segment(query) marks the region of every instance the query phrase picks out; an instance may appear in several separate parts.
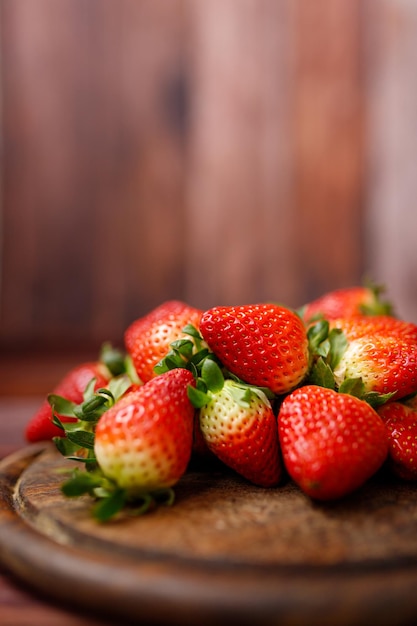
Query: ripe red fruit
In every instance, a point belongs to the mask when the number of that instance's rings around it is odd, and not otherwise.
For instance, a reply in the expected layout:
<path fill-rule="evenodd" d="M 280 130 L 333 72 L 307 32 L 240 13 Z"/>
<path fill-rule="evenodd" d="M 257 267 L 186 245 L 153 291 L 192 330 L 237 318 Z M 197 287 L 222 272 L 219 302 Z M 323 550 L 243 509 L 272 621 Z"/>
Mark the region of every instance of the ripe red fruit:
<path fill-rule="evenodd" d="M 338 318 L 330 321 L 330 329 L 336 328 L 341 329 L 349 341 L 374 334 L 381 334 L 412 341 L 417 343 L 417 325 L 400 319 L 384 315 L 378 315 L 376 316 L 362 316 Z"/>
<path fill-rule="evenodd" d="M 377 410 L 384 423 L 388 432 L 389 442 L 389 463 L 392 470 L 396 475 L 406 480 L 417 480 L 417 403 L 414 397 L 413 401 L 403 403 L 399 402 L 389 402 Z"/>
<path fill-rule="evenodd" d="M 172 486 L 176 483 L 186 470 L 191 455 L 193 439 L 194 408 L 188 398 L 187 387 L 195 384 L 193 375 L 187 370 L 178 368 L 159 375 L 136 390 L 125 395 L 101 416 L 96 427 L 94 448 L 97 461 L 104 475 L 113 480 L 131 496 L 139 495 L 147 492 Z"/>
<path fill-rule="evenodd" d="M 348 317 L 366 315 L 392 315 L 392 305 L 388 302 L 380 300 L 383 289 L 379 287 L 355 286 L 346 288 L 339 289 L 329 292 L 309 303 L 303 307 L 303 318 L 307 324 L 318 316 L 322 316 L 329 320 L 341 317 Z"/>
<path fill-rule="evenodd" d="M 231 380 L 226 380 L 223 387 L 219 392 L 211 394 L 211 398 L 207 404 L 200 409 L 200 427 L 208 447 L 221 461 L 255 484 L 266 487 L 274 486 L 278 483 L 281 476 L 281 466 L 278 441 L 276 417 L 266 396 L 262 393 L 244 387 Z"/>
<path fill-rule="evenodd" d="M 259 304 L 225 307 L 215 307 L 203 313 L 200 323 L 200 332 L 210 348 L 229 371 L 247 383 L 261 387 L 266 387 L 276 394 L 284 394 L 297 386 L 305 377 L 309 364 L 308 341 L 305 327 L 299 317 L 290 309 L 273 304 Z"/>
<path fill-rule="evenodd" d="M 292 478 L 306 494 L 315 499 L 328 500 L 342 497 L 352 492 L 366 482 L 381 466 L 387 457 L 388 449 L 388 437 L 384 424 L 376 411 L 367 403 L 355 397 L 319 386 L 309 385 L 295 390 L 284 399 L 278 415 L 279 438 L 285 467 Z"/>
<path fill-rule="evenodd" d="M 147 382 L 156 376 L 154 369 L 155 365 L 166 356 L 170 348 L 170 344 L 174 341 L 184 337 L 183 329 L 188 323 L 198 329 L 202 311 L 179 301 L 174 300 L 165 302 L 149 313 L 133 322 L 127 329 L 124 336 L 126 349 L 132 360 L 138 375 L 142 382 Z"/>
<path fill-rule="evenodd" d="M 401 336 L 378 333 L 372 333 L 349 341 L 347 347 L 334 370 L 335 381 L 339 386 L 347 379 L 354 379 L 361 378 L 364 385 L 364 392 L 376 392 L 380 394 L 395 393 L 395 398 L 399 399 L 417 391 L 417 342 L 401 338 Z"/>
<path fill-rule="evenodd" d="M 69 371 L 59 383 L 55 387 L 51 393 L 61 396 L 72 402 L 78 404 L 83 401 L 83 394 L 89 382 L 95 377 L 94 389 L 96 390 L 106 386 L 112 375 L 103 364 L 99 362 L 88 362 L 79 365 Z M 44 400 L 39 409 L 26 426 L 25 433 L 26 440 L 32 443 L 38 441 L 49 440 L 56 436 L 61 437 L 63 431 L 53 424 L 52 419 L 52 409 L 48 401 Z M 62 422 L 68 422 L 75 421 L 75 418 L 68 417 L 57 415 Z"/>

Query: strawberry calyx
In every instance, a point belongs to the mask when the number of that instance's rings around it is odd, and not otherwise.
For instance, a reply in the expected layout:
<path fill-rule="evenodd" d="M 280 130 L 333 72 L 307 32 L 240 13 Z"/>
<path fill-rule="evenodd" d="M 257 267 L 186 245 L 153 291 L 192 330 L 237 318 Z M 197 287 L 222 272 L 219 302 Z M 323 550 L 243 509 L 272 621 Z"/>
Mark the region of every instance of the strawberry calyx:
<path fill-rule="evenodd" d="M 125 353 L 118 349 L 113 347 L 111 343 L 105 342 L 101 348 L 99 359 L 101 363 L 105 366 L 111 375 L 111 377 L 117 377 L 126 373 L 134 384 L 141 384 L 142 381 L 139 378 L 130 355 Z"/>
<path fill-rule="evenodd" d="M 369 279 L 364 279 L 364 285 L 368 290 L 370 294 L 370 302 L 366 303 L 361 303 L 358 308 L 363 315 L 368 315 L 372 316 L 379 315 L 383 315 L 394 316 L 394 308 L 392 302 L 381 297 L 385 293 L 386 289 L 385 285 L 375 283 Z"/>
<path fill-rule="evenodd" d="M 85 472 L 76 467 L 71 471 L 71 475 L 61 486 L 62 493 L 69 498 L 74 498 L 88 495 L 97 501 L 92 508 L 92 514 L 99 522 L 105 522 L 113 518 L 122 511 L 131 516 L 140 516 L 161 505 L 170 506 L 174 503 L 175 497 L 173 488 L 163 488 L 132 496 L 127 490 L 119 487 L 116 482 L 105 476 L 99 467 L 89 472 Z"/>
<path fill-rule="evenodd" d="M 361 377 L 353 378 L 346 378 L 338 385 L 334 372 L 348 346 L 348 341 L 344 332 L 339 328 L 331 328 L 328 320 L 322 319 L 311 325 L 307 332 L 309 342 L 310 360 L 310 366 L 308 376 L 304 384 L 313 384 L 353 396 L 365 401 L 374 408 L 378 408 L 393 398 L 395 392 L 381 394 L 374 391 L 366 391 L 364 383 Z"/>
<path fill-rule="evenodd" d="M 275 395 L 267 388 L 263 388 L 248 384 L 229 372 L 225 373 L 213 359 L 207 357 L 202 363 L 200 372 L 197 378 L 195 387 L 189 385 L 187 390 L 189 399 L 196 409 L 200 409 L 207 405 L 214 396 L 222 391 L 225 384 L 227 384 L 231 395 L 236 403 L 242 407 L 249 408 L 252 396 L 254 394 L 261 398 L 267 404 L 271 404 L 271 401 L 275 399 Z"/>
<path fill-rule="evenodd" d="M 328 321 L 323 318 L 308 328 L 307 334 L 309 345 L 310 361 L 308 377 L 309 383 L 336 390 L 336 382 L 334 374 L 334 370 L 346 349 L 348 344 L 347 338 L 341 329 L 335 328 L 331 329 Z"/>
<path fill-rule="evenodd" d="M 78 404 L 64 397 L 54 393 L 48 394 L 47 399 L 52 409 L 52 422 L 63 432 L 62 436 L 52 438 L 56 447 L 61 454 L 67 458 L 85 463 L 91 468 L 96 464 L 94 453 L 94 428 L 102 414 L 109 408 L 133 385 L 140 385 L 141 381 L 138 377 L 130 356 L 113 347 L 109 342 L 102 344 L 99 361 L 108 373 L 109 382 L 107 387 L 103 387 L 95 390 L 96 377 L 91 379 L 84 390 L 82 402 Z M 61 417 L 71 418 L 71 421 L 61 421 Z"/>
<path fill-rule="evenodd" d="M 170 344 L 170 348 L 166 355 L 154 366 L 154 372 L 159 375 L 173 369 L 180 367 L 188 369 L 193 373 L 197 375 L 202 362 L 207 356 L 212 354 L 203 338 L 197 328 L 191 324 L 187 324 L 182 330 L 183 334 L 188 335 L 188 337 L 179 339 L 174 341 Z"/>
<path fill-rule="evenodd" d="M 347 378 L 341 383 L 338 389 L 339 393 L 345 393 L 356 397 L 367 402 L 369 404 L 375 409 L 383 405 L 392 399 L 396 394 L 393 392 L 382 394 L 375 391 L 366 391 L 365 386 L 361 377 L 355 378 Z"/>
<path fill-rule="evenodd" d="M 52 439 L 60 453 L 68 459 L 83 462 L 91 466 L 96 463 L 94 455 L 94 428 L 102 414 L 112 406 L 132 385 L 132 381 L 125 373 L 110 380 L 108 388 L 101 388 L 94 392 L 95 379 L 91 380 L 84 391 L 82 403 L 77 404 L 61 396 L 54 394 L 49 394 L 47 398 L 52 410 L 52 422 L 63 431 L 63 435 Z M 66 422 L 62 421 L 59 417 L 70 417 L 73 421 Z"/>

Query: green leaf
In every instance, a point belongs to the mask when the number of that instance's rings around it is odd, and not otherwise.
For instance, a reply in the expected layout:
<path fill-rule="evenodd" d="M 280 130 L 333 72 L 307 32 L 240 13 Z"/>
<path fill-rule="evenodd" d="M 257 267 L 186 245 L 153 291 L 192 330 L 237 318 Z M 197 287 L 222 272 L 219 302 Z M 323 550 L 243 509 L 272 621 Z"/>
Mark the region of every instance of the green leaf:
<path fill-rule="evenodd" d="M 96 382 L 96 378 L 92 378 L 87 385 L 85 389 L 83 394 L 83 398 L 84 402 L 85 402 L 91 399 L 94 395 L 94 391 Z"/>
<path fill-rule="evenodd" d="M 202 340 L 204 340 L 203 339 L 200 333 L 193 324 L 188 324 L 182 328 L 182 332 L 185 334 L 189 335 L 195 339 Z"/>
<path fill-rule="evenodd" d="M 54 413 L 57 413 L 62 416 L 69 417 L 74 417 L 74 409 L 77 405 L 63 397 L 55 394 L 48 394 L 47 399 Z"/>
<path fill-rule="evenodd" d="M 246 385 L 235 384 L 230 382 L 227 386 L 229 391 L 232 396 L 234 401 L 241 406 L 245 408 L 249 408 L 252 397 L 252 390 L 250 386 Z"/>
<path fill-rule="evenodd" d="M 384 394 L 380 394 L 377 392 L 367 392 L 360 398 L 369 404 L 376 409 L 383 405 L 389 401 L 396 395 L 396 392 L 388 393 Z"/>
<path fill-rule="evenodd" d="M 130 355 L 127 355 L 125 359 L 125 367 L 126 373 L 132 382 L 132 383 L 137 384 L 143 384 L 137 373 L 132 359 Z"/>
<path fill-rule="evenodd" d="M 72 461 L 76 461 L 80 463 L 82 463 L 88 466 L 88 470 L 89 472 L 92 468 L 93 465 L 96 469 L 97 467 L 97 461 L 95 457 L 91 457 L 71 456 L 66 456 L 67 459 Z"/>
<path fill-rule="evenodd" d="M 98 419 L 108 407 L 108 398 L 105 397 L 99 394 L 95 394 L 95 395 L 74 408 L 74 412 L 75 416 L 81 420 L 86 421 L 94 421 Z"/>
<path fill-rule="evenodd" d="M 341 329 L 335 328 L 330 331 L 328 339 L 330 343 L 330 349 L 328 355 L 328 362 L 330 366 L 333 370 L 337 367 L 348 345 L 348 342 L 345 335 Z"/>
<path fill-rule="evenodd" d="M 191 361 L 190 361 L 187 366 L 187 368 L 192 374 L 194 378 L 195 379 L 197 380 L 199 376 L 199 372 L 198 369 L 195 364 Z"/>
<path fill-rule="evenodd" d="M 334 375 L 332 370 L 322 357 L 319 357 L 312 367 L 309 374 L 308 379 L 308 383 L 331 389 L 335 389 L 336 385 Z"/>
<path fill-rule="evenodd" d="M 160 374 L 170 370 L 178 368 L 185 367 L 186 363 L 182 356 L 176 350 L 172 349 L 167 354 L 160 362 L 155 365 L 154 370 L 155 373 Z"/>
<path fill-rule="evenodd" d="M 166 360 L 166 358 L 165 358 L 160 361 L 154 366 L 154 372 L 158 375 L 168 372 L 170 368 Z"/>
<path fill-rule="evenodd" d="M 187 339 L 178 339 L 170 344 L 171 348 L 187 360 L 189 360 L 193 354 L 194 346 L 193 342 Z"/>
<path fill-rule="evenodd" d="M 345 379 L 341 384 L 338 390 L 340 393 L 344 393 L 355 396 L 355 397 L 362 398 L 365 392 L 365 389 L 363 381 L 361 377 L 357 377 L 359 378 L 355 378 Z"/>
<path fill-rule="evenodd" d="M 200 377 L 196 379 L 196 388 L 200 391 L 206 394 L 209 393 L 207 386 L 205 382 L 202 378 L 201 379 Z"/>
<path fill-rule="evenodd" d="M 117 349 L 107 342 L 102 345 L 100 356 L 100 360 L 107 368 L 113 377 L 118 376 L 126 372 L 126 362 L 124 353 Z"/>
<path fill-rule="evenodd" d="M 64 424 L 55 413 L 52 416 L 52 423 L 63 431 L 65 431 L 65 427 Z"/>
<path fill-rule="evenodd" d="M 331 348 L 331 344 L 329 339 L 328 337 L 325 339 L 317 346 L 316 351 L 316 355 L 322 357 L 327 360 Z"/>
<path fill-rule="evenodd" d="M 187 324 L 182 330 L 183 333 L 188 335 L 192 338 L 194 342 L 195 348 L 198 351 L 207 346 L 206 342 L 197 328 L 191 324 Z"/>
<path fill-rule="evenodd" d="M 271 404 L 270 400 L 273 400 L 277 397 L 267 388 L 265 388 L 253 386 L 249 386 L 250 389 L 253 394 L 257 396 L 262 400 L 265 405 L 271 406 Z"/>
<path fill-rule="evenodd" d="M 132 380 L 130 378 L 127 374 L 123 374 L 119 376 L 112 379 L 109 383 L 109 390 L 113 398 L 112 404 L 124 395 L 124 394 L 129 388 L 132 384 Z"/>
<path fill-rule="evenodd" d="M 187 394 L 189 399 L 193 406 L 197 409 L 201 408 L 209 403 L 212 397 L 210 393 L 206 393 L 197 388 L 193 387 L 192 385 L 188 385 L 187 390 Z"/>
<path fill-rule="evenodd" d="M 320 320 L 308 329 L 307 334 L 309 345 L 310 352 L 316 355 L 320 345 L 328 337 L 329 331 L 329 322 L 326 320 Z"/>
<path fill-rule="evenodd" d="M 125 505 L 126 501 L 126 492 L 122 489 L 116 489 L 110 495 L 98 501 L 98 502 L 93 508 L 93 514 L 96 519 L 101 522 L 106 522 L 119 513 Z"/>
<path fill-rule="evenodd" d="M 393 303 L 381 297 L 386 290 L 385 285 L 378 284 L 372 281 L 370 278 L 366 277 L 363 282 L 364 287 L 368 288 L 372 292 L 373 300 L 370 304 L 363 304 L 359 307 L 362 314 L 367 315 L 382 315 L 395 316 L 395 313 Z"/>
<path fill-rule="evenodd" d="M 102 396 L 108 401 L 111 403 L 114 402 L 114 397 L 110 389 L 106 387 L 101 387 L 103 388 L 99 388 L 96 392 L 96 395 L 98 395 Z M 112 382 L 119 380 L 117 378 L 113 378 L 109 383 L 109 387 Z"/>
<path fill-rule="evenodd" d="M 86 431 L 87 429 L 87 423 L 83 424 L 81 421 L 77 420 L 77 421 L 66 422 L 62 422 L 62 425 L 64 430 L 66 434 L 70 432 Z"/>
<path fill-rule="evenodd" d="M 94 449 L 94 433 L 88 432 L 83 430 L 79 430 L 74 432 L 67 432 L 67 436 L 68 440 L 82 448 L 90 449 Z"/>
<path fill-rule="evenodd" d="M 78 497 L 85 494 L 92 494 L 95 488 L 101 485 L 102 480 L 102 476 L 97 476 L 91 473 L 83 472 L 75 470 L 72 477 L 66 481 L 61 486 L 61 490 L 66 497 Z"/>
<path fill-rule="evenodd" d="M 206 384 L 209 391 L 213 393 L 217 393 L 221 391 L 224 385 L 224 377 L 222 371 L 215 361 L 209 358 L 208 358 L 203 361 L 201 369 L 201 377 Z"/>
<path fill-rule="evenodd" d="M 214 356 L 209 350 L 208 348 L 203 348 L 197 352 L 191 357 L 190 362 L 201 368 L 201 366 L 204 360 L 210 355 L 210 358 L 213 358 Z"/>
<path fill-rule="evenodd" d="M 80 447 L 69 440 L 65 437 L 54 437 L 53 440 L 57 449 L 63 457 L 68 457 L 77 453 Z"/>

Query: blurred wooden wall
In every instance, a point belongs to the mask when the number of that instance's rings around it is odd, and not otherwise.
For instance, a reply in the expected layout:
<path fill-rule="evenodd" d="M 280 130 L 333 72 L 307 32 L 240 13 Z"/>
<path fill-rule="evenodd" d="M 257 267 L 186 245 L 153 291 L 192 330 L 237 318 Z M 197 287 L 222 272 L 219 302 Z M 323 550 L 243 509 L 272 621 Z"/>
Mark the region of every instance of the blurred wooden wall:
<path fill-rule="evenodd" d="M 402 315 L 417 322 L 416 186 L 417 140 L 417 4 L 412 0 L 210 0 L 2 0 L 0 5 L 1 153 L 0 350 L 100 345 L 106 338 L 118 343 L 127 324 L 168 298 L 178 298 L 200 307 L 273 299 L 296 307 L 328 290 L 360 282 L 365 273 L 386 284 Z"/>

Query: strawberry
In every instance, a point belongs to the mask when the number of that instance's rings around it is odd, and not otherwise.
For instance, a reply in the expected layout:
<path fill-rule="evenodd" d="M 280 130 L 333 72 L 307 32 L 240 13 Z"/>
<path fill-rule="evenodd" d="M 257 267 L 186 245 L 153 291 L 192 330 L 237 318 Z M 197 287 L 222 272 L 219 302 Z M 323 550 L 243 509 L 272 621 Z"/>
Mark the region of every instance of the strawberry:
<path fill-rule="evenodd" d="M 261 387 L 266 387 L 276 394 L 284 394 L 297 386 L 305 377 L 309 364 L 308 340 L 305 327 L 299 317 L 290 309 L 274 304 L 251 305 L 215 307 L 204 312 L 200 321 L 200 331 L 208 346 L 230 372 L 247 383 Z"/>
<path fill-rule="evenodd" d="M 417 342 L 402 338 L 398 335 L 375 332 L 349 341 L 346 348 L 334 370 L 334 375 L 338 388 L 348 380 L 361 379 L 365 393 L 374 392 L 381 394 L 395 394 L 395 398 L 399 399 L 417 391 Z"/>
<path fill-rule="evenodd" d="M 224 385 L 220 391 L 212 394 L 207 404 L 200 408 L 199 418 L 201 430 L 208 447 L 221 461 L 247 479 L 255 484 L 266 487 L 274 486 L 278 483 L 281 475 L 276 419 L 269 401 L 262 391 L 250 388 L 228 379 L 224 381 Z"/>
<path fill-rule="evenodd" d="M 279 438 L 284 464 L 290 476 L 308 496 L 320 500 L 336 499 L 345 496 L 360 487 L 383 465 L 388 453 L 388 437 L 384 424 L 376 411 L 367 403 L 353 396 L 314 385 L 307 385 L 290 393 L 282 402 L 278 416 L 278 424 Z"/>
<path fill-rule="evenodd" d="M 186 470 L 191 455 L 193 436 L 194 408 L 187 396 L 187 386 L 195 384 L 193 375 L 187 370 L 178 368 L 159 375 L 136 390 L 126 394 L 101 416 L 96 427 L 94 449 L 97 462 L 105 477 L 112 480 L 131 497 L 152 491 L 170 487 L 176 483 Z"/>
<path fill-rule="evenodd" d="M 182 302 L 174 300 L 165 302 L 143 317 L 136 320 L 126 329 L 124 337 L 126 349 L 132 360 L 138 376 L 142 382 L 147 382 L 157 375 L 154 368 L 169 352 L 171 343 L 184 337 L 183 329 L 188 325 L 193 325 L 197 330 L 202 311 Z"/>
<path fill-rule="evenodd" d="M 85 389 L 92 379 L 95 379 L 94 387 L 96 390 L 107 385 L 111 377 L 109 370 L 101 362 L 95 361 L 81 364 L 70 370 L 55 387 L 52 393 L 77 404 L 82 402 Z M 59 428 L 52 423 L 52 408 L 47 399 L 45 399 L 38 410 L 26 426 L 25 433 L 26 440 L 32 443 L 44 440 L 49 440 L 56 436 L 60 436 L 62 432 Z M 59 416 L 62 422 L 68 422 L 75 421 L 75 418 L 64 416 Z"/>
<path fill-rule="evenodd" d="M 341 317 L 348 317 L 366 315 L 393 315 L 392 305 L 388 302 L 381 299 L 381 293 L 385 290 L 381 286 L 354 286 L 352 287 L 339 289 L 329 292 L 305 305 L 301 310 L 301 315 L 307 324 L 320 316 L 329 320 Z"/>
<path fill-rule="evenodd" d="M 378 412 L 384 423 L 388 432 L 389 442 L 389 464 L 393 472 L 402 479 L 409 480 L 417 480 L 417 404 L 416 395 L 410 402 L 390 402 L 379 408 Z"/>
<path fill-rule="evenodd" d="M 354 317 L 336 318 L 329 322 L 330 329 L 336 328 L 341 329 L 348 340 L 352 340 L 377 333 L 409 340 L 417 343 L 417 325 L 400 319 L 385 315 L 378 315 L 374 316 L 358 316 Z"/>

